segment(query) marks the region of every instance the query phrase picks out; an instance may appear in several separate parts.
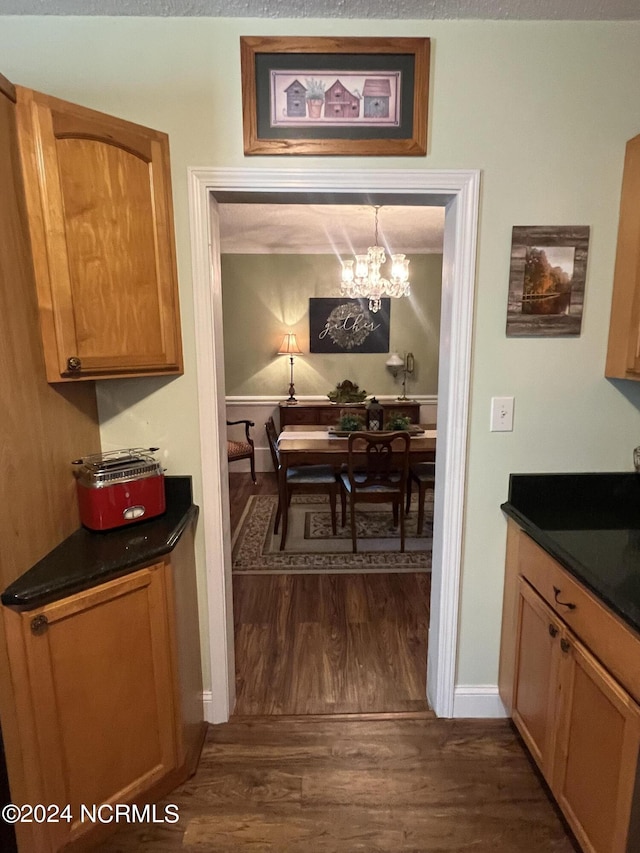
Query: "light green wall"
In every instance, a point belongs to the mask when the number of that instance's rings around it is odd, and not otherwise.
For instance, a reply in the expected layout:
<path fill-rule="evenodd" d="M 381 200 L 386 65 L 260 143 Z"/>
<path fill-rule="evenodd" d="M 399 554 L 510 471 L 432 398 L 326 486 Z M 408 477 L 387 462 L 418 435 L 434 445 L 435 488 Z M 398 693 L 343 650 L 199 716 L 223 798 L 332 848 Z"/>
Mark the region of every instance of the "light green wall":
<path fill-rule="evenodd" d="M 294 367 L 296 395 L 325 395 L 344 379 L 349 379 L 373 395 L 398 395 L 401 391 L 400 379 L 395 379 L 384 366 L 389 354 L 322 354 L 309 352 L 309 297 L 338 297 L 340 266 L 334 255 L 233 255 L 221 257 L 226 389 L 227 395 L 283 395 L 289 384 L 289 359 L 275 355 L 284 333 L 293 331 L 304 354 L 296 357 Z M 437 389 L 442 255 L 417 255 L 410 258 L 411 294 L 409 298 L 392 299 L 390 311 L 390 351 L 414 352 L 416 366 L 415 374 L 408 379 L 409 394 L 436 395 Z"/>
<path fill-rule="evenodd" d="M 505 534 L 499 503 L 506 498 L 509 472 L 628 470 L 640 431 L 638 387 L 629 383 L 607 381 L 603 375 L 609 318 L 624 142 L 640 131 L 640 24 L 636 22 L 535 22 L 79 18 L 0 17 L 0 70 L 12 80 L 170 133 L 186 370 L 183 378 L 114 381 L 98 383 L 104 445 L 156 444 L 165 449 L 169 473 L 193 473 L 197 500 L 200 496 L 200 463 L 186 167 L 338 169 L 480 169 L 482 174 L 464 528 L 458 680 L 461 684 L 495 684 L 497 678 Z M 243 157 L 239 36 L 248 35 L 429 36 L 433 40 L 427 157 L 398 158 Z M 505 330 L 511 226 L 538 224 L 591 225 L 591 234 L 582 335 L 576 339 L 506 339 Z M 491 395 L 515 395 L 515 424 L 513 433 L 489 433 L 489 404 Z"/>

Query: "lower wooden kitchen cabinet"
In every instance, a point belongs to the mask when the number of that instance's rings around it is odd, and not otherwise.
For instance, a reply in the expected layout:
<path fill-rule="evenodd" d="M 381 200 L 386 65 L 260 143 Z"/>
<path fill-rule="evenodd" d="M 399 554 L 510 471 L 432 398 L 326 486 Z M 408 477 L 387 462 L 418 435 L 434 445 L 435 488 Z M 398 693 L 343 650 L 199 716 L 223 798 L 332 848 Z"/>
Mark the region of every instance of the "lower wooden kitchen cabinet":
<path fill-rule="evenodd" d="M 510 522 L 502 642 L 500 684 L 502 697 L 524 741 L 585 853 L 629 853 L 640 850 L 638 827 L 640 805 L 636 788 L 640 742 L 640 707 L 637 702 L 639 638 L 522 531 Z"/>
<path fill-rule="evenodd" d="M 91 819 L 82 809 L 114 804 L 151 803 L 174 788 L 195 771 L 204 734 L 199 642 L 195 588 L 192 535 L 186 530 L 174 551 L 167 558 L 100 585 L 32 610 L 19 612 L 3 607 L 12 678 L 20 727 L 20 741 L 28 771 L 25 782 L 27 802 L 67 807 L 70 820 L 29 825 L 31 836 L 23 849 L 35 852 L 90 848 L 91 839 L 117 829 L 117 823 L 107 826 Z"/>
<path fill-rule="evenodd" d="M 514 687 L 513 719 L 580 842 L 586 851 L 624 851 L 631 812 L 640 737 L 640 708 L 564 625 L 527 582 L 520 578 L 517 648 Z"/>

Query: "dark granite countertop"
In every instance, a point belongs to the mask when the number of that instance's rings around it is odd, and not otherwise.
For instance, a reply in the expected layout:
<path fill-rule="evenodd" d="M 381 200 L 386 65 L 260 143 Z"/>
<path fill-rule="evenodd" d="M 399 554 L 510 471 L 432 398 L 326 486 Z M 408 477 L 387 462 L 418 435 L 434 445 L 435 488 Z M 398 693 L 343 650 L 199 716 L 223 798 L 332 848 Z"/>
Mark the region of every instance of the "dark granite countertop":
<path fill-rule="evenodd" d="M 508 501 L 500 505 L 504 512 L 516 521 L 528 535 L 635 630 L 640 632 L 640 474 L 628 473 L 574 474 L 511 474 Z"/>
<path fill-rule="evenodd" d="M 0 598 L 2 604 L 25 610 L 29 610 L 93 587 L 128 573 L 140 565 L 151 562 L 172 550 L 189 523 L 197 518 L 199 508 L 192 503 L 191 477 L 167 476 L 165 480 L 166 510 L 161 516 L 111 531 L 94 532 L 81 527 L 5 589 Z"/>

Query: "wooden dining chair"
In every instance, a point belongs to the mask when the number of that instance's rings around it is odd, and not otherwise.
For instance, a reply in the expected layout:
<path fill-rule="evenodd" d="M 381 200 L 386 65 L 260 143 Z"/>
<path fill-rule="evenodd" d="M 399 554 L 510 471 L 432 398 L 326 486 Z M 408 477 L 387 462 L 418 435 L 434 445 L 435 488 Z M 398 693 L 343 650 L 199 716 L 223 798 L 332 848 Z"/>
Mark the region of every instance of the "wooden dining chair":
<path fill-rule="evenodd" d="M 353 553 L 357 552 L 356 515 L 356 507 L 358 503 L 392 503 L 394 525 L 400 525 L 400 551 L 405 552 L 405 512 L 404 505 L 407 485 L 410 438 L 406 431 L 399 432 L 354 432 L 349 435 L 347 471 L 340 474 L 342 511 L 342 526 L 346 524 L 346 499 L 349 499 Z"/>
<path fill-rule="evenodd" d="M 282 519 L 282 531 L 280 545 L 280 550 L 284 550 L 288 529 L 288 511 L 293 493 L 327 493 L 329 497 L 333 536 L 337 533 L 336 511 L 337 495 L 339 484 L 333 467 L 329 465 L 302 465 L 287 469 L 284 487 L 284 493 L 281 493 L 281 466 L 278 447 L 278 436 L 273 419 L 271 416 L 265 425 L 272 460 L 278 481 L 279 498 L 273 534 L 277 534 L 280 522 Z"/>
<path fill-rule="evenodd" d="M 253 483 L 256 484 L 255 457 L 254 443 L 250 433 L 250 428 L 255 426 L 254 422 L 244 419 L 235 421 L 226 421 L 227 427 L 240 425 L 244 425 L 244 437 L 239 440 L 227 437 L 227 454 L 229 463 L 247 459 L 250 461 L 250 467 Z"/>
<path fill-rule="evenodd" d="M 416 483 L 418 487 L 418 504 L 417 535 L 422 535 L 424 523 L 424 510 L 426 493 L 427 489 L 433 489 L 435 485 L 435 462 L 423 462 L 414 464 L 409 467 L 409 475 L 407 485 L 406 514 L 410 510 L 412 483 Z"/>

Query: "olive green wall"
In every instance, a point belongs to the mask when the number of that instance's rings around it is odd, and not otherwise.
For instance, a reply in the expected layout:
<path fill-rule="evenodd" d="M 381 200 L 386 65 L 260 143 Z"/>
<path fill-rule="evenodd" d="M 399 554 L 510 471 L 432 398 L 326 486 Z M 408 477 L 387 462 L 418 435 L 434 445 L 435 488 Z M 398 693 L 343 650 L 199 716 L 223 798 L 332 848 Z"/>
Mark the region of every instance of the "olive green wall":
<path fill-rule="evenodd" d="M 373 395 L 398 395 L 401 389 L 401 378 L 395 379 L 384 366 L 389 354 L 322 354 L 309 352 L 309 297 L 339 297 L 339 262 L 334 255 L 234 255 L 221 257 L 223 302 L 226 396 L 286 396 L 289 382 L 289 359 L 276 353 L 284 334 L 290 330 L 296 333 L 303 355 L 297 356 L 294 365 L 294 377 L 297 397 L 325 395 L 344 379 L 349 379 Z M 437 389 L 442 255 L 417 255 L 410 258 L 411 297 L 391 300 L 390 323 L 390 351 L 413 352 L 417 366 L 407 385 L 409 395 L 436 395 Z"/>

